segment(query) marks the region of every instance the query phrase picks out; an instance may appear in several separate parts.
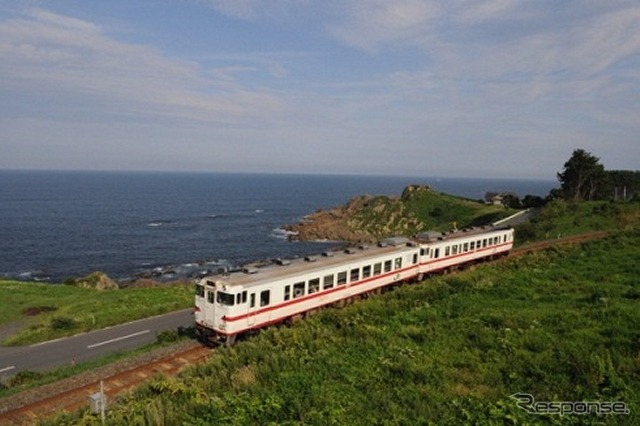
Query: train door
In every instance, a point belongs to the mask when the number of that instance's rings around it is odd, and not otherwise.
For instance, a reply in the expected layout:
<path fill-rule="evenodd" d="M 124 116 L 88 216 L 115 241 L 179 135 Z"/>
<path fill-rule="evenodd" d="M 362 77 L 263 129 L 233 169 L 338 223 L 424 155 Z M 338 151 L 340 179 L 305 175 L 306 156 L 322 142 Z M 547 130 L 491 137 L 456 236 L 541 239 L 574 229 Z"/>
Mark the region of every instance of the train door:
<path fill-rule="evenodd" d="M 249 327 L 255 325 L 255 313 L 257 309 L 256 293 L 252 292 L 249 296 L 248 313 L 247 319 Z"/>
<path fill-rule="evenodd" d="M 205 315 L 204 316 L 205 324 L 212 329 L 215 325 L 215 310 L 216 312 L 215 306 L 216 292 L 214 286 L 207 285 L 205 288 L 207 293 L 205 294 L 206 300 L 206 307 L 204 310 Z"/>

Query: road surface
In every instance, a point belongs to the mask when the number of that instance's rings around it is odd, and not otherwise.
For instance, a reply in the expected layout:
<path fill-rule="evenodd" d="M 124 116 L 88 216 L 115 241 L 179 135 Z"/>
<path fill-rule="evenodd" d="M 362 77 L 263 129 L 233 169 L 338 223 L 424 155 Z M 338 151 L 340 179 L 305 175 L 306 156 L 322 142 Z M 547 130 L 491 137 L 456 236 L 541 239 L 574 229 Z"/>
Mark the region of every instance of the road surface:
<path fill-rule="evenodd" d="M 187 328 L 193 326 L 193 309 L 189 308 L 171 313 L 132 322 L 70 337 L 19 347 L 0 347 L 0 381 L 21 371 L 42 371 L 96 359 L 120 351 L 128 351 L 156 341 L 156 334 L 168 330 L 175 330 L 181 327 Z"/>

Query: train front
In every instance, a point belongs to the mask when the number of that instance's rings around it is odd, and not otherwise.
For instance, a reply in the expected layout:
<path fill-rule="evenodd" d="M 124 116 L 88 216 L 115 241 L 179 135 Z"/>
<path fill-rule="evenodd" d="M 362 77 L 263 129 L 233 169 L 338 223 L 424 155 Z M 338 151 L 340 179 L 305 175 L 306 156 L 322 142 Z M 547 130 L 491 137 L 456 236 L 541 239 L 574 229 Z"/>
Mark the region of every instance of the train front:
<path fill-rule="evenodd" d="M 224 284 L 218 281 L 214 281 L 209 278 L 204 278 L 195 284 L 195 300 L 194 315 L 196 328 L 200 337 L 203 342 L 220 342 L 226 340 L 225 325 L 224 317 L 227 313 L 224 308 L 225 304 L 215 303 L 224 293 L 217 294 Z"/>

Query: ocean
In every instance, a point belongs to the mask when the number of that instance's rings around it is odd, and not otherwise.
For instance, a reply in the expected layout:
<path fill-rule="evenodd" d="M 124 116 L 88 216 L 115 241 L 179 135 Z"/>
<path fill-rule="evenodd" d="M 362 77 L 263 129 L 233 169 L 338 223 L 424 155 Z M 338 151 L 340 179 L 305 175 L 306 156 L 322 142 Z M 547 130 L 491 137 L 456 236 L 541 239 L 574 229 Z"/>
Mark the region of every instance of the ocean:
<path fill-rule="evenodd" d="M 296 223 L 309 213 L 343 204 L 356 195 L 399 195 L 408 184 L 428 184 L 435 190 L 479 200 L 489 191 L 512 191 L 521 196 L 528 194 L 544 196 L 557 185 L 556 181 L 333 175 L 235 174 L 196 173 L 0 171 L 0 277 L 22 280 L 36 280 L 56 283 L 71 277 L 82 277 L 94 271 L 103 271 L 116 280 L 127 280 L 142 276 L 151 276 L 161 280 L 198 276 L 226 267 L 234 267 L 253 261 L 274 258 L 291 258 L 322 252 L 336 243 L 328 242 L 291 242 L 281 227 L 286 224 Z"/>

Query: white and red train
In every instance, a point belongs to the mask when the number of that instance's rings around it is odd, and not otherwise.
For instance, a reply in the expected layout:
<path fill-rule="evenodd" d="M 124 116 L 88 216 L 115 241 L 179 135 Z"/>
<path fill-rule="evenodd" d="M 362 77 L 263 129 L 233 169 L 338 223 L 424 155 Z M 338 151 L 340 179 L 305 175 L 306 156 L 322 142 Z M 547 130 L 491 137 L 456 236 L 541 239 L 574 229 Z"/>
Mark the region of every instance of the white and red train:
<path fill-rule="evenodd" d="M 365 294 L 379 291 L 385 287 L 408 281 L 420 280 L 426 275 L 438 272 L 446 272 L 461 265 L 508 254 L 513 245 L 514 235 L 512 228 L 487 227 L 452 232 L 446 234 L 427 233 L 415 239 L 391 238 L 383 241 L 377 245 L 363 246 L 342 251 L 325 252 L 321 255 L 302 259 L 278 261 L 264 265 L 249 265 L 241 271 L 205 277 L 196 284 L 195 309 L 195 320 L 197 329 L 203 341 L 233 344 L 237 336 L 274 324 L 293 320 L 318 309 L 332 304 L 339 305 Z"/>

